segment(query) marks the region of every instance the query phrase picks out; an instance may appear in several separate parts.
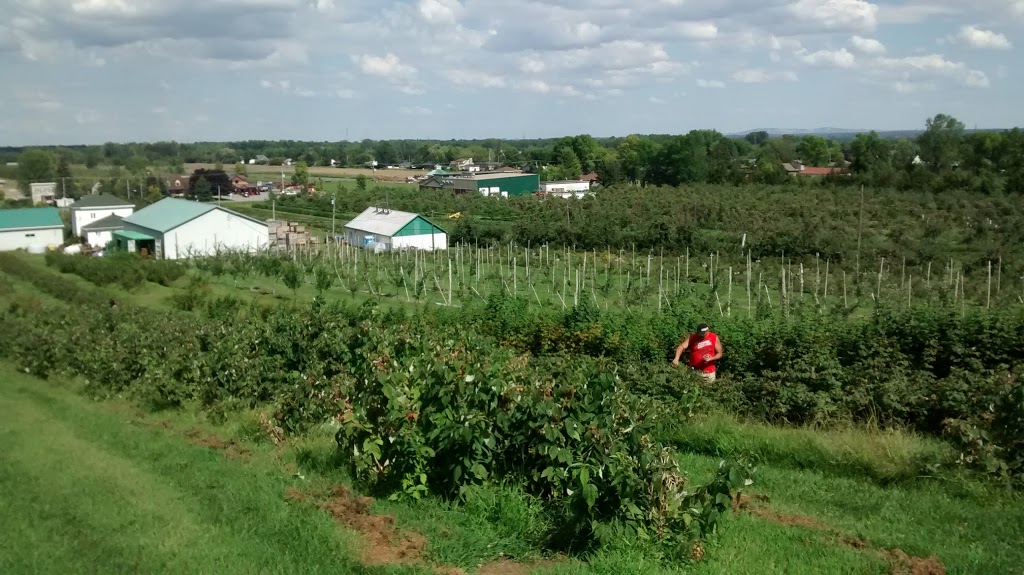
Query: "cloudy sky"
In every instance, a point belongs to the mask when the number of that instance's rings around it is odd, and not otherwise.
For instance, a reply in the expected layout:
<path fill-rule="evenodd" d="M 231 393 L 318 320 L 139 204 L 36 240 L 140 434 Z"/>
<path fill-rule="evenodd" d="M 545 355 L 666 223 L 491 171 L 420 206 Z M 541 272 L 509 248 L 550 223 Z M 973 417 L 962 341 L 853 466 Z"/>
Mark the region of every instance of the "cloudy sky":
<path fill-rule="evenodd" d="M 1014 63 L 1024 42 L 1024 0 L 15 0 L 0 0 L 0 145 L 91 143 L 110 141 L 276 139 L 322 140 L 404 138 L 542 137 L 575 134 L 681 133 L 699 127 L 731 132 L 755 128 L 918 128 L 934 113 L 949 112 L 973 127 L 1024 126 L 1024 65 Z"/>

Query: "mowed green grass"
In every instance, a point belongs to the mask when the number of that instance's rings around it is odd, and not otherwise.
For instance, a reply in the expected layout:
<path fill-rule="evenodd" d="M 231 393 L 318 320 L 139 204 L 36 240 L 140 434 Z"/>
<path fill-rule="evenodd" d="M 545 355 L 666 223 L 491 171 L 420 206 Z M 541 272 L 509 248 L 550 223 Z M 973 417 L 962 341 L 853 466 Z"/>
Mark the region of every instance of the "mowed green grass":
<path fill-rule="evenodd" d="M 145 414 L 124 403 L 98 403 L 85 398 L 72 383 L 36 380 L 0 363 L 0 505 L 0 573 L 430 573 L 430 566 L 362 566 L 357 559 L 358 537 L 313 507 L 289 502 L 284 495 L 289 486 L 312 489 L 347 480 L 328 429 L 295 440 L 281 450 L 266 442 L 245 443 L 252 455 L 236 459 L 191 443 L 182 431 L 189 428 L 211 429 L 198 412 Z M 800 469 L 800 456 L 778 457 L 785 449 L 804 450 L 806 430 L 775 430 L 776 453 L 763 453 L 754 491 L 770 498 L 766 505 L 779 516 L 808 516 L 829 529 L 811 529 L 742 512 L 726 515 L 719 534 L 708 542 L 703 562 L 660 564 L 648 546 L 633 540 L 621 540 L 579 560 L 562 558 L 536 572 L 572 575 L 671 573 L 849 573 L 882 574 L 890 571 L 884 551 L 895 547 L 920 557 L 936 555 L 951 573 L 1024 573 L 1024 508 L 1019 497 L 965 479 L 900 481 L 888 486 L 865 474 L 843 475 L 844 468 Z M 530 525 L 544 518 L 511 496 L 500 494 L 467 507 L 430 499 L 417 503 L 377 502 L 374 510 L 395 515 L 400 527 L 415 529 L 428 537 L 427 561 L 473 569 L 503 555 L 530 561 L 545 554 Z M 680 459 L 696 483 L 708 479 L 719 461 L 716 456 L 686 453 Z M 222 437 L 253 438 L 252 414 L 243 414 L 212 430 Z M 732 440 L 764 431 L 759 427 L 732 421 Z M 859 550 L 840 544 L 840 535 L 864 539 L 872 549 Z M 903 450 L 911 455 L 933 448 L 928 444 Z M 827 442 L 816 446 L 828 460 Z"/>
<path fill-rule="evenodd" d="M 363 568 L 354 558 L 351 536 L 322 513 L 287 502 L 283 492 L 293 480 L 281 469 L 254 463 L 242 465 L 161 429 L 131 423 L 131 412 L 93 403 L 73 392 L 18 374 L 6 366 L 0 368 L 0 429 L 0 543 L 0 573 L 328 573 L 337 574 L 417 572 L 410 568 Z"/>

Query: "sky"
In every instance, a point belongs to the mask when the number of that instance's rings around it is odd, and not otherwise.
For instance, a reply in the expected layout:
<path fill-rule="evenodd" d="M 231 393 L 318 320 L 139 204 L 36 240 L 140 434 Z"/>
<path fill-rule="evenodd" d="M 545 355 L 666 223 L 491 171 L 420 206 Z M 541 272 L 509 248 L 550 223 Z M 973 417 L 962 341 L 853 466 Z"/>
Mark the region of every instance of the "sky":
<path fill-rule="evenodd" d="M 180 142 L 279 139 L 324 141 L 417 138 L 541 138 L 583 133 L 603 136 L 713 129 L 726 133 L 758 128 L 918 129 L 935 113 L 951 113 L 970 127 L 999 128 L 1024 125 L 1024 65 L 1013 64 L 1024 41 L 1024 0 L 404 0 L 0 0 L 0 146 L 175 140 Z"/>

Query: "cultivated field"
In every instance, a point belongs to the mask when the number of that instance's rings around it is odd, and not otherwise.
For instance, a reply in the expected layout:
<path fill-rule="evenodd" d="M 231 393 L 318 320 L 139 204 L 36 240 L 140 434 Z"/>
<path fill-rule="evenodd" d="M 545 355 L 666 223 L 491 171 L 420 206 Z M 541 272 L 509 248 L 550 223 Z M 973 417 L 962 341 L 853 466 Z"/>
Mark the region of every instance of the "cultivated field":
<path fill-rule="evenodd" d="M 270 254 L 228 254 L 184 264 L 127 257 L 0 255 L 0 408 L 11 415 L 0 426 L 12 447 L 0 453 L 0 517 L 7 539 L 0 567 L 5 572 L 93 571 L 423 573 L 647 574 L 652 573 L 1017 573 L 1024 564 L 1020 410 L 1024 409 L 1024 291 L 1016 212 L 1002 209 L 1005 199 L 793 191 L 791 196 L 749 188 L 613 190 L 586 201 L 502 200 L 347 186 L 336 196 L 337 224 L 381 198 L 431 217 L 452 234 L 449 251 L 371 254 L 345 245 Z M 665 360 L 698 321 L 708 321 L 727 346 L 716 382 L 707 383 Z M 247 213 L 293 219 L 329 231 L 332 195 L 234 205 Z"/>

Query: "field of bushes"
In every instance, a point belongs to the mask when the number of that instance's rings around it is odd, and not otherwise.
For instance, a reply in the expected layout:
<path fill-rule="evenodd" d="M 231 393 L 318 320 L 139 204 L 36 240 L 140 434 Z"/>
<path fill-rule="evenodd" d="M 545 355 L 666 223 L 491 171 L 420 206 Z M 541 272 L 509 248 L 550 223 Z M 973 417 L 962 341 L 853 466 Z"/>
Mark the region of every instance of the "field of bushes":
<path fill-rule="evenodd" d="M 768 204 L 755 215 L 737 208 L 764 191 L 736 188 L 736 198 L 698 193 L 687 200 L 708 225 L 683 218 L 674 235 L 691 221 L 703 255 L 689 254 L 687 240 L 662 250 L 621 240 L 636 224 L 625 221 L 604 236 L 609 245 L 562 245 L 559 238 L 471 238 L 444 253 L 372 255 L 335 245 L 318 253 L 228 254 L 189 263 L 147 261 L 134 257 L 0 254 L 1 356 L 24 374 L 56 381 L 79 380 L 87 397 L 130 400 L 156 413 L 197 412 L 217 424 L 258 413 L 255 435 L 288 443 L 330 432 L 334 453 L 329 460 L 361 491 L 400 506 L 439 501 L 455 505 L 496 484 L 526 498 L 544 521 L 532 544 L 545 552 L 592 558 L 631 541 L 663 567 L 698 566 L 734 513 L 744 512 L 767 464 L 768 488 L 785 494 L 776 466 L 840 476 L 892 488 L 995 498 L 1014 511 L 1024 471 L 1024 310 L 1014 278 L 1021 263 L 1013 213 L 1000 211 L 1001 198 L 973 198 L 952 215 L 955 194 L 863 209 L 848 190 L 807 190 L 810 206 Z M 677 342 L 700 321 L 708 321 L 726 344 L 718 381 L 711 385 L 666 362 Z M 475 210 L 526 229 L 526 219 L 568 214 L 587 227 L 591 201 L 485 204 L 479 199 L 455 198 L 469 215 L 456 228 L 475 225 Z M 828 226 L 857 225 L 853 239 L 826 229 L 836 249 L 819 252 L 796 244 L 799 229 L 827 202 L 835 202 Z M 619 207 L 639 218 L 637 201 L 665 211 L 667 189 L 649 189 Z M 952 554 L 955 573 L 994 565 Z M 730 221 L 752 226 L 749 232 L 714 230 Z M 871 272 L 869 258 L 901 262 Z M 931 253 L 942 240 L 955 244 L 954 252 Z M 893 438 L 913 437 L 903 456 Z M 609 189 L 593 201 L 612 201 Z M 859 258 L 846 252 L 860 244 Z M 906 224 L 920 216 L 925 226 Z"/>

